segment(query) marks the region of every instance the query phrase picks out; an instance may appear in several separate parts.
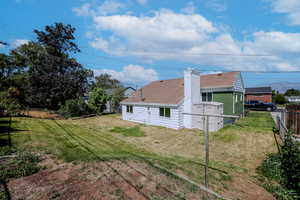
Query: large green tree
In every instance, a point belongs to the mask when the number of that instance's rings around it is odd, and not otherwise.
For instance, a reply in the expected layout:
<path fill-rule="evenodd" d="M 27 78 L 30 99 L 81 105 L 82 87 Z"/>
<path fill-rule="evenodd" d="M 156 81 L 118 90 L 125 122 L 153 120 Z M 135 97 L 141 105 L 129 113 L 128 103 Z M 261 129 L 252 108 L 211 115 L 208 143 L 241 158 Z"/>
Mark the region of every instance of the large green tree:
<path fill-rule="evenodd" d="M 100 75 L 95 77 L 95 82 L 93 86 L 95 88 L 101 88 L 105 90 L 107 89 L 122 88 L 123 88 L 123 86 L 119 80 L 113 78 L 110 74 L 104 73 L 105 74 L 100 74 Z"/>
<path fill-rule="evenodd" d="M 293 89 L 288 89 L 285 93 L 284 95 L 287 96 L 300 96 L 300 90 L 295 89 L 291 88 Z"/>
<path fill-rule="evenodd" d="M 11 52 L 13 58 L 15 63 L 20 66 L 27 66 L 27 71 L 26 69 L 28 83 L 26 90 L 27 97 L 26 99 L 28 104 L 33 107 L 45 107 L 51 109 L 57 109 L 69 99 L 75 99 L 81 97 L 87 89 L 89 82 L 89 80 L 92 76 L 92 71 L 82 68 L 84 67 L 69 55 L 81 52 L 74 42 L 74 35 L 75 29 L 70 25 L 65 25 L 61 23 L 55 23 L 54 25 L 46 26 L 44 31 L 34 30 L 37 36 L 37 42 L 30 42 L 19 47 Z"/>

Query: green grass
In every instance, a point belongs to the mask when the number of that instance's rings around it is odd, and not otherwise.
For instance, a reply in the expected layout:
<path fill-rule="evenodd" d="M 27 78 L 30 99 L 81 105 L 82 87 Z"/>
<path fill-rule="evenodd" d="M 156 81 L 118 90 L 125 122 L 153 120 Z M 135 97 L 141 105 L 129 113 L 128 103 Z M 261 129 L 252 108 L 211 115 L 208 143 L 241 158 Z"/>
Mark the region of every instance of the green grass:
<path fill-rule="evenodd" d="M 128 127 L 130 128 L 124 127 L 115 127 L 110 130 L 110 132 L 119 133 L 125 136 L 132 137 L 141 137 L 145 136 L 145 134 L 140 128 L 140 126 L 135 126 L 133 127 Z"/>
<path fill-rule="evenodd" d="M 248 132 L 264 133 L 268 133 L 272 132 L 272 129 L 274 125 L 274 122 L 272 118 L 271 117 L 269 112 L 249 112 L 247 116 L 238 120 L 236 123 L 228 125 L 224 125 L 226 126 L 218 132 L 223 132 L 227 130 L 236 130 L 245 132 L 250 131 Z"/>
<path fill-rule="evenodd" d="M 177 156 L 164 156 L 149 152 L 140 147 L 125 142 L 117 138 L 115 131 L 128 136 L 141 136 L 143 132 L 141 131 L 139 125 L 132 128 L 121 128 L 117 127 L 113 128 L 113 133 L 111 129 L 95 127 L 90 125 L 83 126 L 77 124 L 71 120 L 52 120 L 28 118 L 14 118 L 13 128 L 17 131 L 12 133 L 12 139 L 13 145 L 32 150 L 54 155 L 59 159 L 69 162 L 87 162 L 111 160 L 117 159 L 120 160 L 135 160 L 145 162 L 152 166 L 156 164 L 166 168 L 171 171 L 181 170 L 190 176 L 192 180 L 203 183 L 204 171 L 204 167 L 203 160 L 193 160 Z M 217 182 L 221 176 L 220 174 L 227 170 L 232 170 L 224 165 L 215 166 L 216 170 L 212 169 L 210 174 L 211 182 Z M 212 161 L 211 168 L 215 167 Z"/>
<path fill-rule="evenodd" d="M 151 152 L 145 150 L 142 145 L 127 142 L 121 138 L 118 134 L 125 136 L 128 140 L 135 139 L 143 139 L 150 133 L 140 126 L 126 127 L 117 126 L 109 127 L 96 126 L 91 123 L 78 123 L 78 120 L 52 120 L 28 118 L 13 118 L 13 124 L 12 141 L 13 145 L 19 147 L 53 155 L 67 162 L 89 162 L 111 160 L 135 160 L 147 163 L 151 166 L 159 165 L 173 172 L 181 171 L 193 181 L 203 184 L 204 178 L 204 160 L 200 157 L 195 159 L 178 156 L 165 155 Z M 269 114 L 269 113 L 257 112 L 250 113 L 248 117 L 241 119 L 235 124 L 227 126 L 220 131 L 214 134 L 212 138 L 228 144 L 228 145 L 242 139 L 233 132 L 242 130 L 245 134 L 251 131 L 264 133 L 272 130 L 273 122 Z M 244 173 L 244 169 L 227 162 L 217 161 L 211 160 L 209 174 L 211 184 L 224 184 L 232 179 L 231 172 Z M 0 127 L 2 121 L 6 119 L 0 119 Z M 159 131 L 158 128 L 152 131 Z M 161 171 L 163 174 L 168 172 Z M 106 118 L 111 116 L 102 116 Z M 116 119 L 112 116 L 112 120 Z"/>

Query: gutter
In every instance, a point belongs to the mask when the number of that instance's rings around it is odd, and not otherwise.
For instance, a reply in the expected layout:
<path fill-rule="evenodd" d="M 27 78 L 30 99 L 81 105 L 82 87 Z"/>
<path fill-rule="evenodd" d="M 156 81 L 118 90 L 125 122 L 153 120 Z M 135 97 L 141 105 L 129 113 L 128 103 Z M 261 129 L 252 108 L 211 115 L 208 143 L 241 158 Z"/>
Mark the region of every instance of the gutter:
<path fill-rule="evenodd" d="M 171 107 L 175 108 L 179 107 L 180 103 L 178 104 L 167 104 L 155 103 L 151 103 L 135 102 L 122 102 L 119 104 L 124 105 L 130 105 L 145 106 L 160 107 Z"/>

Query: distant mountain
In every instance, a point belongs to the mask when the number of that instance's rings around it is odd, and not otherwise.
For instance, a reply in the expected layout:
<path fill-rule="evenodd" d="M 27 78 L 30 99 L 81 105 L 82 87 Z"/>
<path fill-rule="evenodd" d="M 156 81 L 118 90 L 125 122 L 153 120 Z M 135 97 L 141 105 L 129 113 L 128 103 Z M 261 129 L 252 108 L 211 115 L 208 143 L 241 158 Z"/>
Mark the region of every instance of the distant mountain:
<path fill-rule="evenodd" d="M 300 90 L 300 82 L 275 82 L 271 83 L 263 86 L 268 86 L 272 87 L 272 89 L 281 92 L 279 93 L 284 93 L 287 89 L 291 89 L 291 88 Z"/>

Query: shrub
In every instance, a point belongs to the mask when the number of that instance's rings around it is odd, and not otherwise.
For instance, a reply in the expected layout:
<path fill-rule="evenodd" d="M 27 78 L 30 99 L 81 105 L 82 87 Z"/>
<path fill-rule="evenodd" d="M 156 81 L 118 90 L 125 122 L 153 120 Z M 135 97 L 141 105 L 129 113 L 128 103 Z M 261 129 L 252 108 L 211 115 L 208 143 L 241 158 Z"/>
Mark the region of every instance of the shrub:
<path fill-rule="evenodd" d="M 280 154 L 269 154 L 263 161 L 261 165 L 257 168 L 257 171 L 260 176 L 258 178 L 260 181 L 263 187 L 269 192 L 273 194 L 276 199 L 281 200 L 291 200 L 293 199 L 289 193 L 291 193 L 283 186 L 278 183 L 280 183 L 282 179 L 281 162 L 281 158 Z"/>
<path fill-rule="evenodd" d="M 300 155 L 299 144 L 293 141 L 291 134 L 288 134 L 285 139 L 284 144 L 282 147 L 281 160 L 282 180 L 282 182 L 288 190 L 300 191 Z"/>
<path fill-rule="evenodd" d="M 89 100 L 89 108 L 98 113 L 102 113 L 105 109 L 106 108 L 105 105 L 109 99 L 109 97 L 102 88 L 97 88 L 93 89 L 93 90 Z"/>
<path fill-rule="evenodd" d="M 89 107 L 84 101 L 82 98 L 81 99 L 77 99 L 69 100 L 66 101 L 65 105 L 64 105 L 60 108 L 59 113 L 65 117 L 76 117 L 84 115 L 91 114 L 92 112 L 92 111 Z"/>
<path fill-rule="evenodd" d="M 283 104 L 287 103 L 287 102 L 283 94 L 276 94 L 274 98 L 276 104 Z"/>

